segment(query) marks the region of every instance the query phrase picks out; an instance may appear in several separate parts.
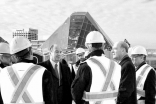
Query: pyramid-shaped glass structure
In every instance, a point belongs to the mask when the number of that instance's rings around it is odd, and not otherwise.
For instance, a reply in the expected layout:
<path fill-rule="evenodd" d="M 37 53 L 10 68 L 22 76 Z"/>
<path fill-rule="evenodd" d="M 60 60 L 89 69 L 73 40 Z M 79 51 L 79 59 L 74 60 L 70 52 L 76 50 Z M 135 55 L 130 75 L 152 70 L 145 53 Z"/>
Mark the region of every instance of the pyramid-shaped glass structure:
<path fill-rule="evenodd" d="M 57 44 L 63 48 L 64 49 L 75 50 L 75 49 L 80 47 L 85 48 L 85 43 L 86 35 L 91 31 L 98 31 L 103 34 L 104 38 L 106 42 L 105 49 L 106 47 L 109 51 L 112 47 L 112 43 L 113 44 L 109 37 L 106 34 L 93 18 L 91 16 L 88 12 L 76 12 L 72 14 L 71 15 L 55 32 L 45 41 L 45 43 L 41 46 L 42 50 L 50 48 L 52 44 Z"/>
<path fill-rule="evenodd" d="M 69 31 L 68 44 L 68 48 L 72 49 L 75 48 L 81 47 L 85 48 L 84 42 L 85 44 L 86 35 L 91 31 L 97 31 L 97 30 L 94 26 L 88 19 L 85 14 L 86 13 L 77 14 L 79 13 L 73 13 L 70 18 L 70 26 Z"/>

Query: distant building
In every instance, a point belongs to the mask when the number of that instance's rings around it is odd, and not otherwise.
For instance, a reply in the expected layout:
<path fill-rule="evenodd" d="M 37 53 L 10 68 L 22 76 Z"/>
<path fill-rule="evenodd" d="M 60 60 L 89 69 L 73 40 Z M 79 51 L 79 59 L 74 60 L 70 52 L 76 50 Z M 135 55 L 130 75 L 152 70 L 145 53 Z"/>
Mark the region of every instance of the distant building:
<path fill-rule="evenodd" d="M 156 49 L 147 49 L 148 57 L 147 55 L 146 62 L 152 66 L 152 67 L 156 68 Z"/>
<path fill-rule="evenodd" d="M 39 47 L 46 41 L 44 40 L 31 40 L 32 46 L 32 48 L 36 50 L 40 48 Z"/>
<path fill-rule="evenodd" d="M 32 40 L 38 40 L 38 30 L 36 29 L 29 28 L 29 30 L 23 30 L 25 29 L 21 30 L 17 30 L 13 31 L 13 38 L 19 36 L 23 36 L 27 38 L 31 41 Z"/>

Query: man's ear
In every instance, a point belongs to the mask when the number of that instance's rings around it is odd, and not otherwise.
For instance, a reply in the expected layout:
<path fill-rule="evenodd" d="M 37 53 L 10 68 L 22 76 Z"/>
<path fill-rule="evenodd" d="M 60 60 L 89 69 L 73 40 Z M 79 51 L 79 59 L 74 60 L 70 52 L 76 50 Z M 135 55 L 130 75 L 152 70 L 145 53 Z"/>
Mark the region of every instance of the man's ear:
<path fill-rule="evenodd" d="M 124 53 L 127 51 L 123 48 L 121 48 L 121 52 Z"/>
<path fill-rule="evenodd" d="M 102 49 L 105 50 L 106 43 L 103 43 L 102 45 Z"/>
<path fill-rule="evenodd" d="M 89 47 L 89 44 L 87 42 L 86 46 L 88 50 Z"/>
<path fill-rule="evenodd" d="M 11 58 L 12 63 L 17 63 L 19 59 L 17 59 L 19 58 L 14 55 L 12 55 Z"/>
<path fill-rule="evenodd" d="M 144 56 L 145 57 L 143 54 L 141 58 L 144 60 Z"/>

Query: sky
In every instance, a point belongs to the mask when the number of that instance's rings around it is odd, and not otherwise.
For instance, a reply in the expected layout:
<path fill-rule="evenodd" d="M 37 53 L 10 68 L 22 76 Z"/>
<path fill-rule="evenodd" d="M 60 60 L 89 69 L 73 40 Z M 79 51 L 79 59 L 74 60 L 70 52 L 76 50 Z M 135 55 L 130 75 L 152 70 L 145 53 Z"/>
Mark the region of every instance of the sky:
<path fill-rule="evenodd" d="M 149 49 L 156 49 L 156 0 L 0 0 L 0 36 L 9 42 L 12 38 L 12 34 L 13 30 L 18 29 L 24 29 L 33 28 L 38 30 L 39 39 L 44 40 L 48 39 L 57 28 L 74 12 L 89 12 L 94 19 L 101 27 L 113 42 L 121 41 L 127 39 L 132 46 L 138 45 L 142 45 Z"/>

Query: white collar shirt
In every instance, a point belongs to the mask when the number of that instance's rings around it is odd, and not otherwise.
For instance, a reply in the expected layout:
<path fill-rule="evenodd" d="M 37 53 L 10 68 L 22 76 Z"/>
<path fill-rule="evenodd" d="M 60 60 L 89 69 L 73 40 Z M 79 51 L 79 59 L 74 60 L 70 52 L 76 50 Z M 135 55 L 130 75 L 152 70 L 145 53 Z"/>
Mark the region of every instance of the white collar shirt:
<path fill-rule="evenodd" d="M 50 60 L 51 64 L 52 64 L 53 68 L 55 68 L 55 64 L 57 64 L 57 68 L 59 76 L 60 78 L 60 69 L 59 71 L 60 67 L 59 62 L 57 63 L 53 62 L 55 61 Z"/>

